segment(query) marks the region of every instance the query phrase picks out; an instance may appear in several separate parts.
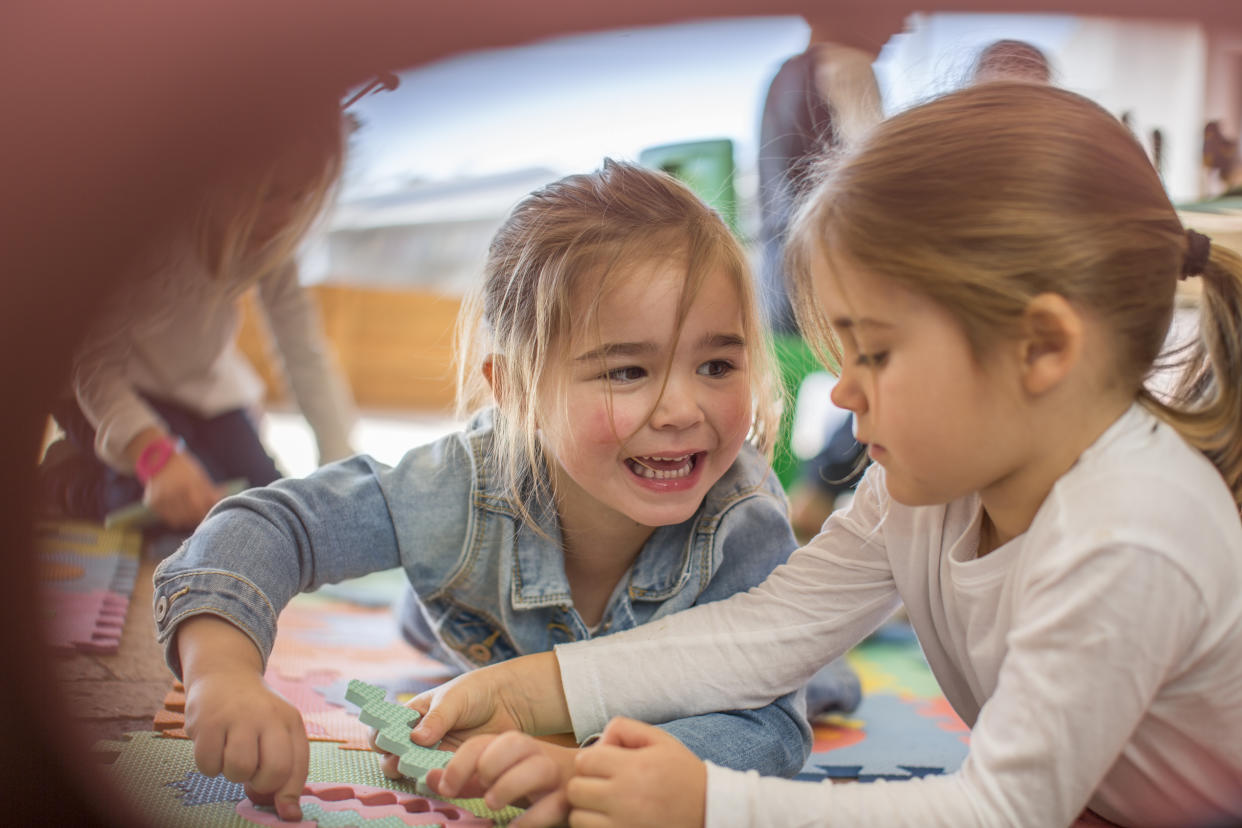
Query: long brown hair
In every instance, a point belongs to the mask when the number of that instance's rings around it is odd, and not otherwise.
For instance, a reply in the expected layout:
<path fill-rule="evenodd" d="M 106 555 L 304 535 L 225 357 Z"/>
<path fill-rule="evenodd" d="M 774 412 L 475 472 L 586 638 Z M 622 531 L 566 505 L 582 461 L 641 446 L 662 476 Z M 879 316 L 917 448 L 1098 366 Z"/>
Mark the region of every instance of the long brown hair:
<path fill-rule="evenodd" d="M 706 274 L 720 270 L 732 277 L 739 298 L 753 406 L 750 441 L 764 453 L 770 450 L 778 414 L 771 351 L 760 321 L 746 254 L 719 215 L 684 185 L 669 175 L 632 164 L 606 160 L 599 171 L 565 177 L 527 196 L 511 213 L 491 242 L 482 287 L 467 298 L 458 329 L 457 366 L 459 416 L 495 403 L 495 456 L 490 459 L 495 471 L 504 477 L 522 519 L 535 524 L 534 503 L 550 504 L 547 475 L 540 473 L 541 454 L 537 433 L 538 412 L 555 403 L 542 379 L 560 366 L 573 331 L 591 331 L 599 315 L 599 299 L 616 280 L 626 278 L 636 264 L 672 260 L 683 264 L 686 273 L 677 315 L 680 327 Z M 479 367 L 490 357 L 504 389 L 494 397 Z M 585 314 L 574 318 L 573 311 L 585 290 L 591 290 Z"/>
<path fill-rule="evenodd" d="M 1180 375 L 1171 394 L 1158 396 L 1147 384 L 1166 341 L 1188 243 L 1186 232 L 1144 150 L 1122 124 L 1090 100 L 1064 90 L 1026 83 L 993 82 L 955 92 L 900 114 L 881 124 L 855 152 L 836 161 L 801 208 L 789 250 L 799 322 L 813 334 L 825 359 L 839 356 L 839 347 L 815 301 L 809 278 L 809 259 L 817 251 L 862 265 L 938 302 L 959 320 L 978 358 L 1001 337 L 1012 336 L 1028 302 L 1039 293 L 1053 292 L 1102 319 L 1112 335 L 1117 356 L 1112 380 L 1173 426 L 1213 461 L 1240 503 L 1242 490 L 1242 256 L 1214 245 L 1203 271 L 1203 297 L 1198 339 L 1176 364 Z"/>
<path fill-rule="evenodd" d="M 225 182 L 203 198 L 194 227 L 194 240 L 198 254 L 215 279 L 236 278 L 252 284 L 289 262 L 333 198 L 343 166 L 345 136 L 351 125 L 334 101 L 324 103 L 293 142 L 263 170 L 246 170 L 242 176 Z M 305 178 L 299 185 L 296 205 L 286 221 L 271 238 L 256 246 L 254 238 L 266 201 L 274 195 L 273 189 L 284 165 L 300 164 Z"/>

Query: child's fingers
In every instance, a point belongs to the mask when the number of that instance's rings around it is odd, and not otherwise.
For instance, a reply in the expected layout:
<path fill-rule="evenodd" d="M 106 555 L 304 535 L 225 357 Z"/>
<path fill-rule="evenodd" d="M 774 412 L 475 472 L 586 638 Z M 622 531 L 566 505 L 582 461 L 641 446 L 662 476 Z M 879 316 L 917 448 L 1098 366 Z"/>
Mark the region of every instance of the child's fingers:
<path fill-rule="evenodd" d="M 611 779 L 584 777 L 578 776 L 570 780 L 565 787 L 568 802 L 576 815 L 579 809 L 603 813 L 611 812 L 614 798 L 614 785 Z"/>
<path fill-rule="evenodd" d="M 404 774 L 400 770 L 398 766 L 401 758 L 397 755 L 381 751 L 383 754 L 380 760 L 380 770 L 386 778 L 393 780 L 398 780 L 404 778 Z"/>
<path fill-rule="evenodd" d="M 598 743 L 579 752 L 574 758 L 574 773 L 579 777 L 611 778 L 634 762 L 637 754 L 633 748 L 620 747 L 615 745 L 606 745 Z"/>
<path fill-rule="evenodd" d="M 466 784 L 477 772 L 479 758 L 491 742 L 493 737 L 480 737 L 468 740 L 455 752 L 454 756 L 445 767 L 443 773 L 438 780 L 438 785 L 435 789 L 441 796 L 456 797 Z"/>
<path fill-rule="evenodd" d="M 489 808 L 497 810 L 526 797 L 535 798 L 540 794 L 557 789 L 560 782 L 560 770 L 550 758 L 536 752 L 519 759 L 502 770 L 490 784 L 485 795 L 485 802 Z M 479 775 L 481 779 L 489 775 L 490 751 L 483 764 L 486 770 L 481 770 Z"/>
<path fill-rule="evenodd" d="M 227 779 L 234 782 L 247 782 L 254 776 L 258 763 L 258 735 L 247 728 L 235 727 L 229 731 L 225 739 L 222 772 Z"/>
<path fill-rule="evenodd" d="M 614 828 L 618 823 L 610 815 L 591 811 L 574 809 L 570 814 L 568 822 L 570 828 Z"/>
<path fill-rule="evenodd" d="M 614 717 L 606 726 L 597 744 L 611 745 L 627 748 L 640 748 L 660 743 L 664 738 L 673 738 L 657 727 L 625 717 Z"/>
<path fill-rule="evenodd" d="M 406 702 L 405 705 L 411 709 L 416 711 L 423 715 L 430 709 L 435 692 L 434 688 L 419 694 Z"/>
<path fill-rule="evenodd" d="M 377 742 L 378 730 L 372 727 L 369 732 L 368 741 L 372 750 L 380 754 L 378 758 L 380 770 L 386 778 L 394 780 L 401 779 L 404 775 L 398 770 L 399 757 L 380 747 Z"/>
<path fill-rule="evenodd" d="M 569 814 L 569 804 L 563 789 L 558 789 L 535 802 L 515 820 L 509 824 L 511 828 L 545 828 L 564 824 Z"/>
<path fill-rule="evenodd" d="M 195 763 L 201 773 L 208 777 L 214 777 L 222 773 L 224 746 L 224 731 L 220 728 L 207 728 L 191 734 L 187 725 L 187 732 L 193 740 Z"/>
<path fill-rule="evenodd" d="M 442 768 L 434 768 L 429 770 L 424 778 L 424 782 L 433 792 L 440 792 L 440 787 L 444 772 Z"/>
<path fill-rule="evenodd" d="M 282 728 L 268 728 L 261 733 L 259 739 L 259 758 L 255 771 L 247 781 L 250 787 L 259 793 L 274 793 L 284 785 L 291 774 L 293 763 L 293 754 L 288 733 Z"/>
<path fill-rule="evenodd" d="M 293 735 L 291 768 L 288 778 L 275 794 L 275 804 L 279 818 L 286 821 L 300 821 L 302 817 L 300 799 L 309 770 L 309 743 L 303 731 Z"/>
<path fill-rule="evenodd" d="M 421 716 L 411 735 L 412 740 L 417 744 L 424 746 L 432 746 L 439 742 L 458 720 L 460 713 L 460 704 L 450 695 Z"/>

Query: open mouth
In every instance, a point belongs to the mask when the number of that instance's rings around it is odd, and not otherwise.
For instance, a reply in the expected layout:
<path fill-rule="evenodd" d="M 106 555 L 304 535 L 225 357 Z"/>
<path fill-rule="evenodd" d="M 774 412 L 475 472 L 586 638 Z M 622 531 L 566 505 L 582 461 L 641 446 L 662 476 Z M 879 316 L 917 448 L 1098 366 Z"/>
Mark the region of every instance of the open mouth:
<path fill-rule="evenodd" d="M 688 477 L 694 470 L 703 452 L 672 456 L 644 456 L 627 458 L 625 462 L 628 467 L 635 475 L 652 480 L 670 480 Z"/>

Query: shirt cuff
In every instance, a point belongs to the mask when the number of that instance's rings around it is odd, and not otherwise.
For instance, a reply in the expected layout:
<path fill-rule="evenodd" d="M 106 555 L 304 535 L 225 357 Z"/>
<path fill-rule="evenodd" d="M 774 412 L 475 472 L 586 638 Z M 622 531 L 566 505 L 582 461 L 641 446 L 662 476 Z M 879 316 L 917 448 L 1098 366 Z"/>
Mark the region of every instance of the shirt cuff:
<path fill-rule="evenodd" d="M 752 824 L 751 813 L 751 803 L 755 793 L 753 789 L 760 777 L 757 771 L 736 771 L 716 765 L 709 761 L 704 761 L 707 768 L 707 778 L 704 828 L 746 828 Z"/>
<path fill-rule="evenodd" d="M 144 430 L 152 427 L 167 431 L 167 426 L 156 414 L 136 399 L 115 409 L 96 425 L 95 453 L 102 461 L 114 469 L 124 474 L 134 474 L 134 468 L 126 456 L 126 450 L 133 439 Z"/>
<path fill-rule="evenodd" d="M 214 614 L 230 622 L 249 637 L 261 655 L 264 670 L 274 642 L 277 616 L 269 600 L 253 583 L 235 574 L 218 570 L 194 570 L 183 572 L 162 581 L 158 568 L 155 574 L 156 584 L 153 597 L 153 608 L 158 642 L 164 646 L 165 661 L 178 680 L 182 678 L 179 653 L 173 645 L 175 628 L 184 620 L 197 614 Z"/>
<path fill-rule="evenodd" d="M 592 736 L 602 732 L 610 717 L 604 702 L 604 696 L 600 689 L 597 674 L 591 667 L 588 647 L 590 640 L 559 645 L 554 648 L 559 667 L 562 684 L 573 727 L 575 739 L 581 744 Z"/>

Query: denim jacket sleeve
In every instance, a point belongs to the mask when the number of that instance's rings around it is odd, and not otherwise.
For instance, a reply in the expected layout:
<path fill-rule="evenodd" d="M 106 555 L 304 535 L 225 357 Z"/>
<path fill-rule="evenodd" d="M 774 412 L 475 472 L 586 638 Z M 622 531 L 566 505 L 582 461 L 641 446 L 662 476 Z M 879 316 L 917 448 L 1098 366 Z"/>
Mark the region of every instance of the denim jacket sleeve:
<path fill-rule="evenodd" d="M 216 506 L 194 534 L 176 552 L 157 567 L 153 581 L 157 638 L 164 645 L 167 664 L 180 677 L 179 658 L 171 643 L 176 626 L 189 616 L 210 612 L 231 621 L 250 637 L 266 661 L 274 641 L 278 614 L 296 594 L 352 577 L 405 565 L 408 572 L 423 571 L 455 560 L 466 531 L 471 482 L 469 449 L 454 436 L 410 451 L 394 469 L 362 455 L 323 467 L 304 479 L 287 479 L 226 499 Z M 417 549 L 403 549 L 401 526 L 423 526 Z"/>
<path fill-rule="evenodd" d="M 812 746 L 812 732 L 806 716 L 802 690 L 782 697 L 762 708 L 705 714 L 661 724 L 661 728 L 673 735 L 699 757 L 725 767 L 739 770 L 754 769 L 765 775 L 792 777 L 803 768 Z M 728 505 L 720 516 L 714 551 L 719 563 L 710 582 L 695 604 L 718 600 L 760 584 L 777 565 L 784 562 L 797 544 L 788 521 L 786 501 L 774 474 L 768 473 L 762 484 L 750 495 Z"/>

